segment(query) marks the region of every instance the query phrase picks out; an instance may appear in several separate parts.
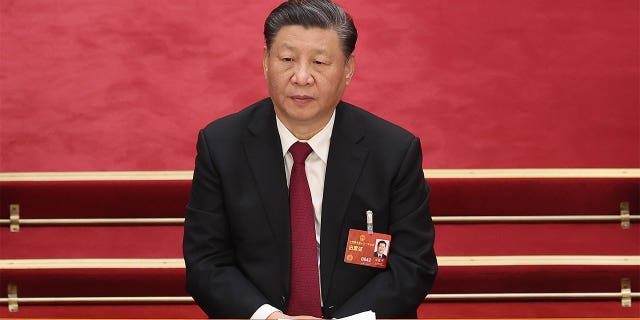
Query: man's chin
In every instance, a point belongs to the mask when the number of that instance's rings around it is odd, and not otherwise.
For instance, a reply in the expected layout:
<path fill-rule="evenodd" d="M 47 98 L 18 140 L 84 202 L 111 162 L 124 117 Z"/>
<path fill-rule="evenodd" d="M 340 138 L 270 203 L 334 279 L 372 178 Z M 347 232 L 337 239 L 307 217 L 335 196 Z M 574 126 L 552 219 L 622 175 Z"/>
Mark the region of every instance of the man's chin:
<path fill-rule="evenodd" d="M 318 113 L 313 110 L 310 106 L 302 108 L 297 106 L 293 106 L 286 110 L 286 117 L 291 121 L 301 125 L 309 124 L 310 125 L 314 123 L 320 119 Z"/>

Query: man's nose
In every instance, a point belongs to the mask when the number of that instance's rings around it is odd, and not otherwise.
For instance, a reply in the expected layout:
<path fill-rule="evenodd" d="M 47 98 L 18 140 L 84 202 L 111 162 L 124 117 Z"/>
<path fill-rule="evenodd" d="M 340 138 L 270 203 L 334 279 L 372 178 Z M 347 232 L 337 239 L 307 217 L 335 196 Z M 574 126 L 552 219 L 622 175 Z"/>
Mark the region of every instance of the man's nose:
<path fill-rule="evenodd" d="M 314 83 L 314 79 L 310 71 L 311 71 L 308 65 L 304 64 L 298 64 L 295 69 L 291 80 L 294 84 L 299 85 L 310 85 Z"/>

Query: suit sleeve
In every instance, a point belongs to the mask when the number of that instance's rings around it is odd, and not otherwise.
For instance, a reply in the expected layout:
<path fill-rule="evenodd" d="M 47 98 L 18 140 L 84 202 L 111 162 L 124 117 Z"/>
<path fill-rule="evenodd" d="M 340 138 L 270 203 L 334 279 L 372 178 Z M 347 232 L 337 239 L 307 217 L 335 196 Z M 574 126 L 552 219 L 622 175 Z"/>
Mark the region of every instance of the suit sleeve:
<path fill-rule="evenodd" d="M 212 318 L 249 318 L 261 305 L 269 303 L 265 297 L 243 274 L 236 266 L 234 260 L 234 251 L 224 203 L 223 190 L 219 174 L 213 163 L 209 148 L 204 133 L 200 131 L 197 144 L 197 153 L 190 199 L 186 209 L 183 244 L 183 252 L 186 265 L 187 291 L 191 294 L 198 305 Z"/>
<path fill-rule="evenodd" d="M 435 234 L 430 214 L 429 199 L 429 190 L 424 179 L 422 168 L 422 156 L 419 139 L 414 137 L 408 148 L 397 174 L 393 179 L 390 203 L 390 220 L 389 231 L 392 237 L 388 259 L 387 269 L 374 277 L 361 289 L 347 301 L 334 313 L 334 317 L 342 317 L 368 310 L 376 311 L 376 318 L 413 318 L 418 307 L 432 287 L 437 271 L 437 263 L 433 247 Z"/>

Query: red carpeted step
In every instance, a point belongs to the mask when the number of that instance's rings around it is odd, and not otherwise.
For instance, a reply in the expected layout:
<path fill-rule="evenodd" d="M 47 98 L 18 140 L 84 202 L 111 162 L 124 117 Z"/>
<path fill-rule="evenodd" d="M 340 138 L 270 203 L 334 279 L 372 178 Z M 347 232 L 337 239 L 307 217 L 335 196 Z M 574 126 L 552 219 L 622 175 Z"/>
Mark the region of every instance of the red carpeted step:
<path fill-rule="evenodd" d="M 636 266 L 488 266 L 460 267 L 442 266 L 440 270 L 432 291 L 437 294 L 494 293 L 559 293 L 582 292 L 620 292 L 620 279 L 628 278 L 633 287 L 640 285 L 640 268 Z M 151 269 L 147 268 L 131 269 L 45 269 L 23 270 L 2 270 L 0 281 L 0 296 L 7 296 L 7 284 L 17 285 L 19 296 L 32 297 L 151 296 L 189 296 L 185 290 L 185 272 L 184 268 L 166 269 Z"/>
<path fill-rule="evenodd" d="M 75 181 L 49 182 L 45 181 L 31 182 L 0 182 L 0 187 L 3 191 L 0 195 L 0 203 L 7 206 L 11 204 L 19 204 L 21 218 L 33 219 L 54 218 L 157 218 L 184 217 L 185 207 L 188 202 L 191 182 L 187 180 L 171 181 Z M 0 218 L 8 219 L 8 211 L 4 206 L 0 212 Z"/>
<path fill-rule="evenodd" d="M 54 318 L 117 319 L 151 318 L 156 319 L 206 319 L 206 316 L 196 304 L 156 304 L 138 305 L 134 304 L 118 305 L 95 305 L 80 304 L 76 305 L 21 305 L 18 312 L 12 313 L 8 312 L 6 306 L 0 308 L 0 318 Z"/>
<path fill-rule="evenodd" d="M 637 255 L 640 250 L 640 225 L 632 224 L 630 229 L 624 230 L 617 224 L 512 224 L 436 225 L 436 254 L 444 256 L 505 255 Z M 182 226 L 57 226 L 53 227 L 25 227 L 15 234 L 6 229 L 0 229 L 0 242 L 4 243 L 0 255 L 0 259 L 103 258 L 182 258 Z"/>
<path fill-rule="evenodd" d="M 432 191 L 431 200 L 433 216 L 460 215 L 522 215 L 553 214 L 619 214 L 619 203 L 625 201 L 630 202 L 631 213 L 637 213 L 639 205 L 640 179 L 428 179 Z M 2 205 L 20 204 L 21 218 L 147 218 L 184 217 L 184 208 L 188 201 L 191 181 L 186 180 L 176 181 L 118 181 L 2 182 L 0 186 L 3 190 L 0 198 Z M 1 208 L 0 218 L 8 218 L 7 208 Z"/>
<path fill-rule="evenodd" d="M 0 228 L 0 242 L 2 246 L 0 253 L 0 259 L 23 259 L 90 258 L 182 258 L 182 244 L 183 226 L 56 226 L 54 227 L 24 227 L 18 232 L 9 232 L 8 228 Z"/>
<path fill-rule="evenodd" d="M 640 266 L 621 266 L 617 265 L 591 266 L 537 266 L 448 266 L 440 267 L 432 292 L 442 294 L 479 293 L 555 293 L 588 292 L 621 292 L 621 278 L 628 278 L 636 291 L 640 284 Z"/>
<path fill-rule="evenodd" d="M 628 229 L 622 229 L 619 224 L 613 223 L 598 224 L 586 223 L 553 223 L 549 224 L 446 224 L 436 225 L 436 254 L 445 256 L 504 255 L 638 255 L 640 251 L 640 224 L 634 224 Z"/>
<path fill-rule="evenodd" d="M 639 210 L 640 192 L 640 179 L 634 179 L 426 179 L 431 187 L 431 198 L 432 212 L 434 216 L 462 215 L 535 215 L 539 214 L 554 215 L 579 214 L 619 214 L 620 208 L 620 202 L 630 202 L 630 212 L 637 214 Z"/>
<path fill-rule="evenodd" d="M 185 268 L 167 269 L 158 269 L 140 268 L 138 269 L 43 269 L 21 270 L 2 270 L 0 281 L 0 295 L 6 297 L 8 283 L 17 286 L 18 296 L 25 297 L 72 297 L 113 296 L 117 297 L 128 296 L 189 296 L 185 288 Z"/>

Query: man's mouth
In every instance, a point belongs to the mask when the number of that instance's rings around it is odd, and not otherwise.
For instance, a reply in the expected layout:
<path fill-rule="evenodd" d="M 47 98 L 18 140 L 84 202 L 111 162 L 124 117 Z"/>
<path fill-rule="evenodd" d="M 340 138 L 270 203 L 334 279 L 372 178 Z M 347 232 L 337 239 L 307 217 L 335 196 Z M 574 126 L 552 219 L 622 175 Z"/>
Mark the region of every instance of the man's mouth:
<path fill-rule="evenodd" d="M 293 95 L 289 98 L 298 103 L 306 103 L 311 101 L 314 99 L 310 96 L 304 95 Z"/>

